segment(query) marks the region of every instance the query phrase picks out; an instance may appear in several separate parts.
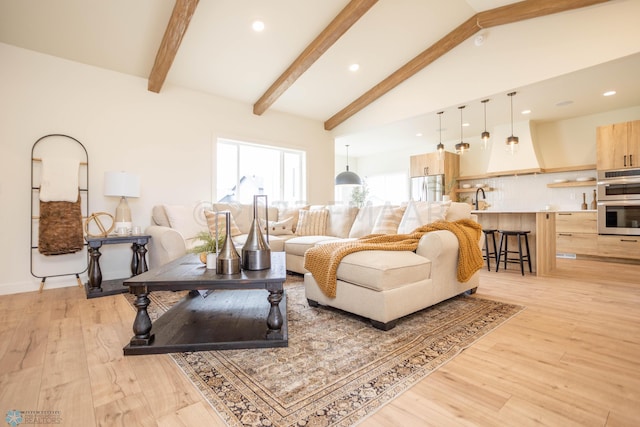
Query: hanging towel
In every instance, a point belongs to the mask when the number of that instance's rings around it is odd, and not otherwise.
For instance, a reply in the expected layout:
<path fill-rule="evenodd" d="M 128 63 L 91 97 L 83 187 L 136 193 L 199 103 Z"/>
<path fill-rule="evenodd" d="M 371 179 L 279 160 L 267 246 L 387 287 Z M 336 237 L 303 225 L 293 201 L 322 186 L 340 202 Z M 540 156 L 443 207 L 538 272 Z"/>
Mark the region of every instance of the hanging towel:
<path fill-rule="evenodd" d="M 45 202 L 59 201 L 74 202 L 78 201 L 79 175 L 79 161 L 75 159 L 55 157 L 42 157 L 42 168 L 40 188 L 40 201 Z"/>
<path fill-rule="evenodd" d="M 84 242 L 81 207 L 81 201 L 78 190 L 76 188 L 76 201 L 72 202 L 61 201 L 45 202 L 40 202 L 38 251 L 44 255 L 58 255 L 71 253 L 75 253 L 83 248 Z"/>

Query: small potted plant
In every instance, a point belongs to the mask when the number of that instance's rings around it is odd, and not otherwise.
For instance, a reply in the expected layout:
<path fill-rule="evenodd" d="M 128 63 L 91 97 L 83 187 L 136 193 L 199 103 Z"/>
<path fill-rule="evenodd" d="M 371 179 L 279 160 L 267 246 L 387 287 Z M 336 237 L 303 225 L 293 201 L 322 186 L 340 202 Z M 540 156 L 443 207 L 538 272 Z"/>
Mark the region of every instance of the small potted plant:
<path fill-rule="evenodd" d="M 216 241 L 215 236 L 210 233 L 206 231 L 202 231 L 196 235 L 196 239 L 200 241 L 201 243 L 189 250 L 189 252 L 199 254 L 200 260 L 204 263 L 206 263 L 206 257 L 208 253 L 216 253 Z M 225 234 L 219 234 L 218 239 L 218 244 L 217 249 L 220 250 L 225 240 Z"/>

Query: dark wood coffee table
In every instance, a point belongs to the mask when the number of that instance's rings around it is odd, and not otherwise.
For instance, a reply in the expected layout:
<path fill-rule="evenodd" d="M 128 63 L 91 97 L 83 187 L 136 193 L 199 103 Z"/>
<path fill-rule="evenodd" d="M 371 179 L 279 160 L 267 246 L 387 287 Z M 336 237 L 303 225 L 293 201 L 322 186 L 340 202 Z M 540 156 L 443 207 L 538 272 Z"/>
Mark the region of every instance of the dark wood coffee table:
<path fill-rule="evenodd" d="M 209 271 L 196 255 L 192 254 L 128 279 L 124 283 L 136 297 L 135 304 L 137 311 L 133 326 L 134 335 L 124 350 L 124 355 L 134 355 L 192 351 L 249 348 L 284 347 L 288 345 L 286 309 L 286 298 L 283 287 L 286 277 L 285 252 L 271 252 L 271 269 L 256 271 L 242 270 L 240 274 L 230 275 L 216 274 L 215 269 Z M 150 302 L 149 293 L 155 291 L 175 291 L 190 290 L 184 298 L 152 323 L 147 311 Z M 208 290 L 206 297 L 201 295 Z M 282 302 L 284 310 L 279 309 Z"/>

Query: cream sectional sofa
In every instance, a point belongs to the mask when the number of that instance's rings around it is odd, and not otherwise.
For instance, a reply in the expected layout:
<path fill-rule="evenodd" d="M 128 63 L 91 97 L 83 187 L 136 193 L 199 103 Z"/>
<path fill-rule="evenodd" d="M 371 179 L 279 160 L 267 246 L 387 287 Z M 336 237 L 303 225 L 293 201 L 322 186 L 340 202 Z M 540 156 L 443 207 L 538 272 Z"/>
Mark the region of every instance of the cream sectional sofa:
<path fill-rule="evenodd" d="M 304 267 L 304 252 L 313 246 L 342 239 L 353 239 L 374 233 L 408 233 L 423 224 L 442 219 L 449 221 L 466 218 L 475 219 L 471 212 L 471 206 L 465 203 L 447 202 L 440 203 L 410 202 L 405 206 L 380 205 L 359 208 L 336 205 L 323 205 L 288 208 L 269 207 L 270 237 L 271 251 L 286 251 L 287 270 L 305 275 L 304 280 L 306 296 L 311 306 L 327 305 L 365 317 L 376 327 L 387 330 L 395 326 L 397 319 L 467 291 L 474 292 L 480 282 L 477 272 L 466 282 L 462 283 L 457 280 L 458 240 L 452 232 L 443 230 L 426 233 L 421 239 L 415 252 L 405 251 L 365 251 L 349 254 L 340 263 L 337 273 L 337 295 L 332 299 L 323 294 L 311 274 Z M 195 244 L 194 237 L 198 232 L 209 229 L 206 221 L 197 207 L 158 205 L 153 208 L 151 226 L 145 231 L 152 236 L 149 246 L 149 267 L 154 268 L 185 254 L 189 248 Z M 253 219 L 253 208 L 249 205 L 214 203 L 214 209 L 231 211 L 236 228 L 233 238 L 239 254 Z"/>

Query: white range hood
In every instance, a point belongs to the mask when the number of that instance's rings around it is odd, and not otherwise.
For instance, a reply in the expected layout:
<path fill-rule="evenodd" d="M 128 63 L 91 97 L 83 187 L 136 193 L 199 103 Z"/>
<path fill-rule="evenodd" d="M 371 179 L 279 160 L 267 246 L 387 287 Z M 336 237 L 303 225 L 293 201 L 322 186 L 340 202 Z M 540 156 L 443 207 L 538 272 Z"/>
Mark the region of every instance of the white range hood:
<path fill-rule="evenodd" d="M 507 149 L 506 140 L 511 134 L 511 124 L 500 125 L 496 126 L 492 129 L 491 140 L 491 150 L 487 167 L 487 173 L 493 174 L 503 172 L 518 173 L 529 173 L 540 171 L 544 166 L 534 144 L 534 136 L 530 121 L 517 122 L 513 124 L 513 135 L 519 138 L 518 150 L 515 154 L 511 154 Z"/>

